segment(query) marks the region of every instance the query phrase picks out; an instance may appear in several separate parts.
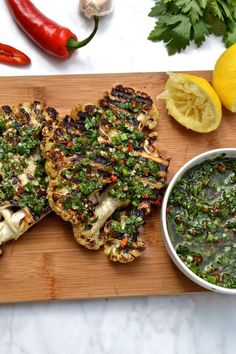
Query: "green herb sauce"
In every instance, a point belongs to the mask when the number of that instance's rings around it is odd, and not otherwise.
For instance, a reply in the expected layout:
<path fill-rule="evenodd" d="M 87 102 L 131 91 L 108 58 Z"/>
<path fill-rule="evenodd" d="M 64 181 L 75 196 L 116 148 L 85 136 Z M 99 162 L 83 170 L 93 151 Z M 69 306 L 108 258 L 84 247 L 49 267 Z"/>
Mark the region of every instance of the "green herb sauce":
<path fill-rule="evenodd" d="M 176 185 L 170 196 L 167 211 L 167 223 L 170 236 L 177 253 L 183 262 L 196 274 L 205 280 L 216 285 L 227 288 L 236 288 L 236 159 L 231 159 L 223 157 L 211 161 L 207 161 L 189 170 Z"/>

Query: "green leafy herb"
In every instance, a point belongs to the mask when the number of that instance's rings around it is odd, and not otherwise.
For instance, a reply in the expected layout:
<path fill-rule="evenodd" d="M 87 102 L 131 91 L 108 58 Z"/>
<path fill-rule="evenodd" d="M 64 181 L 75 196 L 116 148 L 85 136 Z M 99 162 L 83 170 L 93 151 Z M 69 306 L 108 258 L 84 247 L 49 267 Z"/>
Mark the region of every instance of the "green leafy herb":
<path fill-rule="evenodd" d="M 236 2 L 231 0 L 224 1 L 220 0 L 158 0 L 148 16 L 158 18 L 154 28 L 149 35 L 148 39 L 155 41 L 163 41 L 166 45 L 169 55 L 172 55 L 183 50 L 193 41 L 198 47 L 201 46 L 207 36 L 214 34 L 218 36 L 222 36 L 224 42 L 227 47 L 236 42 Z"/>

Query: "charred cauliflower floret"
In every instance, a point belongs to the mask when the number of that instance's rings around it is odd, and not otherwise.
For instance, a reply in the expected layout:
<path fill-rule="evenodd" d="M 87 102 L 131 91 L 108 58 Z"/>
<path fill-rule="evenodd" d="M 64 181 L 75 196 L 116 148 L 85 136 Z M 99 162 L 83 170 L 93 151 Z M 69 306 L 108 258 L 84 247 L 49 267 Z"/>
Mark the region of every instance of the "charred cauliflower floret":
<path fill-rule="evenodd" d="M 11 107 L 3 105 L 0 109 L 0 244 L 4 243 L 13 239 L 17 239 L 26 231 L 50 211 L 47 198 L 47 192 L 46 174 L 44 170 L 44 162 L 42 158 L 40 149 L 41 133 L 43 126 L 51 119 L 53 115 L 57 115 L 56 111 L 37 101 L 30 103 L 26 103 Z"/>
<path fill-rule="evenodd" d="M 89 249 L 97 250 L 103 245 L 105 253 L 110 260 L 124 263 L 131 262 L 145 250 L 145 244 L 140 232 L 140 228 L 144 223 L 145 216 L 149 214 L 153 205 L 160 206 L 166 185 L 166 177 L 169 161 L 160 157 L 155 145 L 157 133 L 152 130 L 156 127 L 158 113 L 150 97 L 146 94 L 117 84 L 110 93 L 106 92 L 97 107 L 93 105 L 81 105 L 74 108 L 70 115 L 52 125 L 44 127 L 45 151 L 45 156 L 47 160 L 47 172 L 50 178 L 48 190 L 49 202 L 52 209 L 65 220 L 72 222 L 74 235 L 79 244 Z"/>

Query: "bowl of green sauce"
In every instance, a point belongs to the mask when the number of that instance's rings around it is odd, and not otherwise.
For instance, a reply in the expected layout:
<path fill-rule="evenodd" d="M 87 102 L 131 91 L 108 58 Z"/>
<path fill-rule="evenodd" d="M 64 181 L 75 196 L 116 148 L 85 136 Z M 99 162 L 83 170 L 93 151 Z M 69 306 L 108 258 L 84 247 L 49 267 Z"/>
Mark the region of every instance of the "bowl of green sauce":
<path fill-rule="evenodd" d="M 188 162 L 175 174 L 166 191 L 162 206 L 161 216 L 162 222 L 162 228 L 165 244 L 168 252 L 174 262 L 183 273 L 192 280 L 203 287 L 216 292 L 227 294 L 236 294 L 236 148 L 224 148 L 208 151 L 195 157 Z"/>

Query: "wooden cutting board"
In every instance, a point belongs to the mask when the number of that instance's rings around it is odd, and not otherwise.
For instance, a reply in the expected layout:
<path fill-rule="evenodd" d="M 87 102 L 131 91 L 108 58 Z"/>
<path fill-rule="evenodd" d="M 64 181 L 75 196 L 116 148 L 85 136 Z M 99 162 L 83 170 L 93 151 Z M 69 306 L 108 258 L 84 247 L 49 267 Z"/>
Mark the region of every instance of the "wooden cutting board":
<path fill-rule="evenodd" d="M 73 238 L 70 225 L 55 215 L 51 214 L 34 227 L 17 241 L 3 246 L 4 254 L 0 259 L 0 303 L 24 301 L 75 299 L 106 297 L 179 294 L 205 291 L 183 275 L 172 262 L 166 252 L 163 242 L 160 229 L 160 211 L 154 211 L 142 231 L 147 243 L 147 248 L 143 255 L 133 263 L 124 265 L 111 263 L 101 251 L 95 252 L 82 249 Z M 89 102 L 96 103 L 105 90 L 109 90 L 111 86 L 118 82 L 146 92 L 153 98 L 160 113 L 158 130 L 159 134 L 159 148 L 163 157 L 172 157 L 169 172 L 169 179 L 188 160 L 198 154 L 208 150 L 223 147 L 235 147 L 236 115 L 224 110 L 222 125 L 217 131 L 206 134 L 195 133 L 185 129 L 168 116 L 166 112 L 164 102 L 155 100 L 156 96 L 163 90 L 167 76 L 163 73 L 136 73 L 132 74 L 84 75 L 60 76 L 22 77 L 0 77 L 0 105 L 9 104 L 16 104 L 24 101 L 41 100 L 47 104 L 54 107 L 62 114 L 69 112 L 73 105 L 83 102 Z M 197 72 L 210 81 L 212 72 Z"/>

